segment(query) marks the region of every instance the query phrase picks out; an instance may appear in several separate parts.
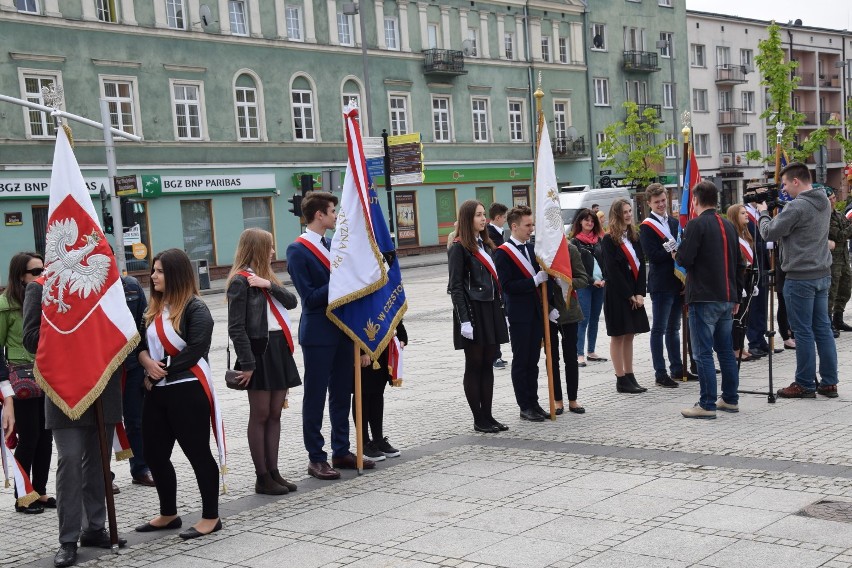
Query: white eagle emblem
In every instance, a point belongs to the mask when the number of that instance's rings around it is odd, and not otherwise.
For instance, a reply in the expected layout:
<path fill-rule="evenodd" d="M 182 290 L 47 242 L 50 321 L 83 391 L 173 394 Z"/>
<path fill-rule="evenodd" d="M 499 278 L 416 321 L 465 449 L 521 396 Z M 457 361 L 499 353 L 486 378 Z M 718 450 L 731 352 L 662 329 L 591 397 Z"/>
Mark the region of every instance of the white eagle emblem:
<path fill-rule="evenodd" d="M 108 256 L 101 254 L 91 254 L 102 237 L 94 230 L 84 237 L 86 242 L 82 247 L 76 249 L 72 248 L 78 241 L 78 226 L 73 218 L 55 221 L 48 229 L 46 237 L 46 254 L 45 271 L 46 279 L 43 289 L 42 303 L 56 303 L 59 313 L 67 313 L 72 307 L 63 301 L 68 287 L 67 294 L 77 294 L 82 298 L 87 298 L 92 292 L 99 293 L 107 278 L 111 262 Z M 54 286 L 56 289 L 55 298 L 53 292 Z"/>
<path fill-rule="evenodd" d="M 545 225 L 553 231 L 562 231 L 564 222 L 562 216 L 560 203 L 555 188 L 549 188 L 547 192 L 547 201 L 544 205 Z"/>

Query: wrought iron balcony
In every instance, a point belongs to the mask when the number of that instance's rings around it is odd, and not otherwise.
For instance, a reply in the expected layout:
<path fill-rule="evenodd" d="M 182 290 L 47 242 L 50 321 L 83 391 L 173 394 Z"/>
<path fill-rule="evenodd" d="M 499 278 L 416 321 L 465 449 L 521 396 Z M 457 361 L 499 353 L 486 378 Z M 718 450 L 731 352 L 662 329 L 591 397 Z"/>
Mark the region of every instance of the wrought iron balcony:
<path fill-rule="evenodd" d="M 841 119 L 839 112 L 820 112 L 819 115 L 820 124 L 825 125 L 831 120 L 835 120 L 839 122 Z"/>
<path fill-rule="evenodd" d="M 562 136 L 556 136 L 552 142 L 553 153 L 555 159 L 571 159 L 588 156 L 588 152 L 584 137 L 580 137 L 575 139 Z"/>
<path fill-rule="evenodd" d="M 804 125 L 816 125 L 816 111 L 797 111 L 804 116 Z"/>
<path fill-rule="evenodd" d="M 654 111 L 656 119 L 659 123 L 663 123 L 662 114 L 662 109 L 661 105 L 657 104 L 637 104 L 637 110 L 639 117 L 639 119 L 643 121 L 646 120 L 645 114 L 645 110 L 650 109 Z"/>
<path fill-rule="evenodd" d="M 429 49 L 423 51 L 424 57 L 424 74 L 431 75 L 456 76 L 469 73 L 464 67 L 464 55 L 462 51 L 439 49 Z"/>
<path fill-rule="evenodd" d="M 814 73 L 798 73 L 798 72 L 793 74 L 800 79 L 797 87 L 816 87 L 815 77 Z"/>
<path fill-rule="evenodd" d="M 658 54 L 655 52 L 633 51 L 623 51 L 623 62 L 622 66 L 624 71 L 651 72 L 661 71 L 658 65 Z"/>
<path fill-rule="evenodd" d="M 747 82 L 746 75 L 746 67 L 742 65 L 724 64 L 716 66 L 716 85 L 729 85 L 742 84 Z"/>
<path fill-rule="evenodd" d="M 748 121 L 743 109 L 734 108 L 725 109 L 719 110 L 719 116 L 717 126 L 722 127 L 748 126 Z"/>

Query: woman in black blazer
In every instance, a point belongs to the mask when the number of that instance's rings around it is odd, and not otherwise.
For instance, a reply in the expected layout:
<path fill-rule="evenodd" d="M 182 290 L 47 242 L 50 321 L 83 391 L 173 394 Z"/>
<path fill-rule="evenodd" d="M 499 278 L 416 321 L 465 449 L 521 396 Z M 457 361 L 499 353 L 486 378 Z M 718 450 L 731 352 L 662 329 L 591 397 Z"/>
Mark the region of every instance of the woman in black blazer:
<path fill-rule="evenodd" d="M 464 391 L 474 419 L 474 429 L 480 432 L 493 433 L 509 429 L 492 417 L 493 386 L 493 364 L 499 345 L 509 341 L 508 330 L 499 281 L 491 256 L 494 246 L 486 230 L 487 222 L 484 205 L 474 199 L 463 202 L 459 210 L 457 235 L 448 252 L 449 289 L 453 305 L 453 336 L 455 349 L 465 351 Z"/>
<path fill-rule="evenodd" d="M 608 334 L 611 338 L 610 351 L 616 377 L 617 392 L 640 393 L 647 390 L 639 385 L 633 373 L 633 341 L 635 335 L 651 331 L 644 306 L 644 298 L 646 291 L 646 265 L 637 232 L 633 224 L 632 206 L 625 198 L 614 201 L 609 212 L 609 225 L 608 232 L 601 241 L 601 248 L 607 280 L 604 302 L 604 313 Z"/>

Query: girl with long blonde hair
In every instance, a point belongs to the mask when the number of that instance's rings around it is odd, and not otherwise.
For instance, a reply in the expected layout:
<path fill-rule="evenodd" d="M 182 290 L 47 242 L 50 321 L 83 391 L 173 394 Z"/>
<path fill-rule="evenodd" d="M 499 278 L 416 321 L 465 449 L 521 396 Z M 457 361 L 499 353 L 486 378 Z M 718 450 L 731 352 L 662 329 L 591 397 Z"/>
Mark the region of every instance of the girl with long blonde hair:
<path fill-rule="evenodd" d="M 734 204 L 729 207 L 726 214 L 727 218 L 734 226 L 738 236 L 741 255 L 746 264 L 738 266 L 743 282 L 749 280 L 745 277 L 749 272 L 753 263 L 753 254 L 754 243 L 753 238 L 748 229 L 748 213 L 744 204 Z M 739 311 L 734 317 L 734 323 L 732 331 L 732 340 L 735 356 L 742 361 L 750 361 L 758 359 L 745 349 L 745 331 L 749 310 L 746 308 Z M 752 286 L 746 286 L 747 293 L 751 293 Z M 751 303 L 743 301 L 743 309 Z"/>

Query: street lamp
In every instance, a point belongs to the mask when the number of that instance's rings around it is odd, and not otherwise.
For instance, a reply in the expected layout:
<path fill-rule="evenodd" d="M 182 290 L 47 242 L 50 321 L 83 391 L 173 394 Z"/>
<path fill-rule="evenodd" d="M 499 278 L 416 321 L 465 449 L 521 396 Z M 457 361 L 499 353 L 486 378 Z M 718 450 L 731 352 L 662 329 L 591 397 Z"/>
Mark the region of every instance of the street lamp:
<path fill-rule="evenodd" d="M 676 191 L 680 189 L 680 160 L 678 144 L 678 133 L 677 129 L 678 119 L 678 109 L 676 85 L 674 71 L 674 46 L 671 39 L 661 39 L 656 42 L 656 48 L 660 50 L 667 50 L 670 61 L 670 68 L 672 107 L 672 122 L 675 157 L 675 169 Z"/>
<path fill-rule="evenodd" d="M 360 2 L 344 2 L 342 5 L 342 13 L 347 16 L 352 16 L 360 14 L 359 25 L 361 40 L 362 63 L 363 67 L 364 85 L 364 91 L 365 99 L 362 108 L 366 109 L 366 119 L 365 123 L 367 136 L 371 136 L 372 132 L 371 124 L 372 118 L 371 96 L 368 64 L 367 43 L 364 13 L 360 13 Z"/>
<path fill-rule="evenodd" d="M 836 61 L 833 66 L 836 68 L 842 69 L 841 74 L 843 88 L 842 89 L 842 100 L 847 102 L 849 95 L 849 86 L 848 82 L 850 79 L 849 75 L 852 68 L 852 59 L 846 59 L 848 60 Z M 848 137 L 849 133 L 846 128 L 845 124 L 846 120 L 844 120 L 844 136 Z M 848 119 L 846 113 L 848 109 L 844 108 L 841 114 L 846 119 Z"/>

